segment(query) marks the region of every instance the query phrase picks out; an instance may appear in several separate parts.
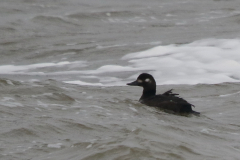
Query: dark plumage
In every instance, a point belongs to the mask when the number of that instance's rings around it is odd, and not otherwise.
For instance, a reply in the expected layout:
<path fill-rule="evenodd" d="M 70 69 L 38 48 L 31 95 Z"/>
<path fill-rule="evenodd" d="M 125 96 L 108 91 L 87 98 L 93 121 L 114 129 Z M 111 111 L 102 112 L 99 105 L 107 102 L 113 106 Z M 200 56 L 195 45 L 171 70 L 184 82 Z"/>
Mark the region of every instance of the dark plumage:
<path fill-rule="evenodd" d="M 192 113 L 197 115 L 201 113 L 197 112 L 196 112 L 192 110 L 192 107 L 193 105 L 189 103 L 185 100 L 177 96 L 179 95 L 175 93 L 172 93 L 172 89 L 162 94 L 156 95 L 156 83 L 152 75 L 145 73 L 141 73 L 143 74 L 140 74 L 136 81 L 129 83 L 126 85 L 135 86 L 139 86 L 143 87 L 143 92 L 141 97 L 139 101 L 143 104 L 150 106 L 152 106 L 157 107 L 166 111 L 183 114 L 184 113 Z"/>

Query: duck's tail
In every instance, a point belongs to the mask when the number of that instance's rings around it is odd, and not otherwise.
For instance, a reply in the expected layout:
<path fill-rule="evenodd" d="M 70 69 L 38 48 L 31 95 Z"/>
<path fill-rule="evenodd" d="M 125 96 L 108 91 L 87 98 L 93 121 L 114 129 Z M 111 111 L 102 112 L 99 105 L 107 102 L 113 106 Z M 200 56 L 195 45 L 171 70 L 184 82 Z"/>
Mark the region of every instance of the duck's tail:
<path fill-rule="evenodd" d="M 200 112 L 197 112 L 192 110 L 192 112 L 191 112 L 193 115 L 200 116 Z"/>

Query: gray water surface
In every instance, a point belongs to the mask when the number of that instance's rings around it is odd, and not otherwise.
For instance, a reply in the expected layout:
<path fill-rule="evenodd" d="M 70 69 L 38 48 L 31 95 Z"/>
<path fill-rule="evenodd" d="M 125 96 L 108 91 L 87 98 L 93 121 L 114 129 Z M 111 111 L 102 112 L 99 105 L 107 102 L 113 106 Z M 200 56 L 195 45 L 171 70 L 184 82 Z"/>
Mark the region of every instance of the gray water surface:
<path fill-rule="evenodd" d="M 148 1 L 138 0 L 124 0 L 120 1 L 106 0 L 71 0 L 67 1 L 29 0 L 1 0 L 0 5 L 0 66 L 6 66 L 0 70 L 0 159 L 7 160 L 99 160 L 124 160 L 143 159 L 148 160 L 191 159 L 198 160 L 240 159 L 240 123 L 239 116 L 240 112 L 239 101 L 240 87 L 239 83 L 234 83 L 186 85 L 164 85 L 158 86 L 158 93 L 162 93 L 167 90 L 172 88 L 182 97 L 197 107 L 193 109 L 201 113 L 201 116 L 182 116 L 166 113 L 154 108 L 142 105 L 138 101 L 141 95 L 142 89 L 138 87 L 118 86 L 107 87 L 95 86 L 84 86 L 64 83 L 64 81 L 81 80 L 90 83 L 98 83 L 94 78 L 81 76 L 76 71 L 69 74 L 52 74 L 56 72 L 93 70 L 106 64 L 128 65 L 120 58 L 129 53 L 145 50 L 159 45 L 178 44 L 190 43 L 196 40 L 208 38 L 238 38 L 240 34 L 239 30 L 240 12 L 240 2 L 236 0 L 182 0 L 152 0 Z M 55 64 L 66 61 L 71 62 L 71 65 L 25 68 L 24 67 L 34 64 Z M 122 72 L 103 74 L 107 79 L 110 74 L 124 79 L 136 72 Z M 13 66 L 18 66 L 25 69 L 10 73 L 6 72 Z"/>
<path fill-rule="evenodd" d="M 174 86 L 175 92 L 179 93 L 190 102 L 196 105 L 195 110 L 201 112 L 201 116 L 182 116 L 165 113 L 155 108 L 142 105 L 137 100 L 140 96 L 141 89 L 137 87 L 99 87 L 79 86 L 66 84 L 51 80 L 30 84 L 14 82 L 13 80 L 10 86 L 5 80 L 1 80 L 1 131 L 0 135 L 1 141 L 1 159 L 31 159 L 35 160 L 52 159 L 71 159 L 75 160 L 82 159 L 86 160 L 99 159 L 238 159 L 240 155 L 239 120 L 239 94 L 235 92 L 240 90 L 240 84 L 226 83 L 218 85 L 198 85 L 194 86 L 184 85 L 180 85 Z M 158 90 L 163 92 L 173 86 L 158 86 Z"/>

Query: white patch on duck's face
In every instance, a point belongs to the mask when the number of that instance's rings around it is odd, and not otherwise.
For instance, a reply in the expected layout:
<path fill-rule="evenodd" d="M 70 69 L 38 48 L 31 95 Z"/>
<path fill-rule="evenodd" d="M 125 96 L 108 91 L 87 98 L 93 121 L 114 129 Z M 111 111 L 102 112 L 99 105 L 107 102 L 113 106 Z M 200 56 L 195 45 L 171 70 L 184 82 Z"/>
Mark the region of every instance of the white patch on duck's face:
<path fill-rule="evenodd" d="M 138 83 L 142 83 L 142 80 L 138 79 L 138 81 L 137 79 Z"/>
<path fill-rule="evenodd" d="M 148 77 L 146 80 L 145 78 L 145 82 L 150 83 L 151 83 L 151 81 Z"/>

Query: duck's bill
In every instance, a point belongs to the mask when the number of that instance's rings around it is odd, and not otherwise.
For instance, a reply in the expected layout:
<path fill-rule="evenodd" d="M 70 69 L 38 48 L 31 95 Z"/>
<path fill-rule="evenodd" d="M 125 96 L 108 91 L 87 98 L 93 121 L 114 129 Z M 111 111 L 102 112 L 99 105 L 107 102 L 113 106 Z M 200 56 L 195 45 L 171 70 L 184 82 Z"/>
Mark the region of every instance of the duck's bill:
<path fill-rule="evenodd" d="M 127 83 L 127 85 L 132 86 L 138 86 L 139 85 L 137 79 L 136 81 L 129 83 Z"/>

